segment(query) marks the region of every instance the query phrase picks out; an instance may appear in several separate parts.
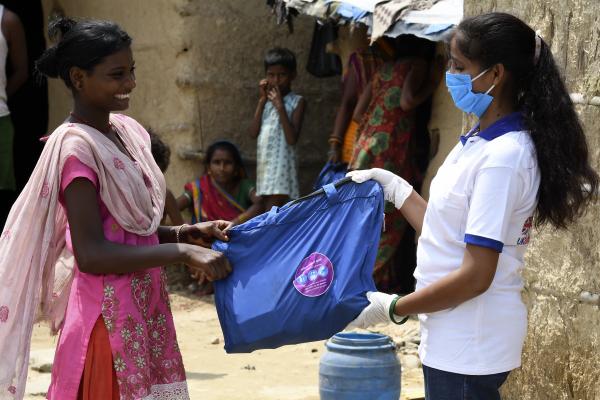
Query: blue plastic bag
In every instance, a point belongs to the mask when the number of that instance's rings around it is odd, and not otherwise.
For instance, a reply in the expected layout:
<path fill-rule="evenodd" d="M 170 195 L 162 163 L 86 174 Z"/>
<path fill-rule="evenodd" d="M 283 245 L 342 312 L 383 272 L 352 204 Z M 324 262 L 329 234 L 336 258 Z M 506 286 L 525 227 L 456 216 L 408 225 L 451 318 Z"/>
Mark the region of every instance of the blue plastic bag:
<path fill-rule="evenodd" d="M 234 270 L 228 278 L 215 282 L 215 302 L 228 353 L 250 352 L 254 350 L 325 339 L 345 328 L 369 304 L 364 293 L 375 290 L 372 274 L 382 227 L 384 212 L 382 190 L 373 180 L 358 185 L 345 179 L 341 182 L 328 185 L 318 192 L 261 215 L 230 230 L 230 242 L 215 242 L 213 249 L 223 252 L 232 264 Z"/>
<path fill-rule="evenodd" d="M 317 190 L 326 185 L 337 181 L 343 179 L 348 171 L 346 163 L 332 163 L 331 161 L 327 161 L 327 162 L 320 172 L 314 184 L 314 190 Z"/>

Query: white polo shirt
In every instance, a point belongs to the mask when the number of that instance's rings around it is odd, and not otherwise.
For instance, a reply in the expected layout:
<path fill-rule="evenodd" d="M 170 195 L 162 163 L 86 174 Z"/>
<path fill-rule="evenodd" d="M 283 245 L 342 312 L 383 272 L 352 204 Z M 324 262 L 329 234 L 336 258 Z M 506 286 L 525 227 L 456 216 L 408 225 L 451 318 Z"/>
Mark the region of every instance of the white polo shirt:
<path fill-rule="evenodd" d="M 462 264 L 466 243 L 491 248 L 501 253 L 493 282 L 486 292 L 453 308 L 433 313 L 419 315 L 421 326 L 421 341 L 419 352 L 423 365 L 450 372 L 472 375 L 484 375 L 505 372 L 520 366 L 521 353 L 527 326 L 527 312 L 520 295 L 523 285 L 521 275 L 525 250 L 528 243 L 540 180 L 533 143 L 527 131 L 523 131 L 521 114 L 513 113 L 499 120 L 482 132 L 476 127 L 462 138 L 448 156 L 431 183 L 430 196 L 417 249 L 416 290 L 420 290 L 459 268 Z"/>

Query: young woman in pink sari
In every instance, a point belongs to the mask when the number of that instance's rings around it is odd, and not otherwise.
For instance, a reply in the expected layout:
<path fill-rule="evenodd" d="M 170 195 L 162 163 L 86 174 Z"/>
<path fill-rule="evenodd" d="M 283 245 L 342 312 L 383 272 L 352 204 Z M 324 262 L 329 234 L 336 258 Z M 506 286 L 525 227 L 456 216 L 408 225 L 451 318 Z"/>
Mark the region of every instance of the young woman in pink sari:
<path fill-rule="evenodd" d="M 162 272 L 160 265 L 182 262 L 212 279 L 221 279 L 229 273 L 230 266 L 222 254 L 196 244 L 207 245 L 214 237 L 227 240 L 222 230 L 229 224 L 224 221 L 169 227 L 159 227 L 164 205 L 166 183 L 150 152 L 150 139 L 144 128 L 133 119 L 113 112 L 128 109 L 130 93 L 136 87 L 130 37 L 114 23 L 105 21 L 75 21 L 62 19 L 51 24 L 50 36 L 60 36 L 58 43 L 46 51 L 37 63 L 38 71 L 49 77 L 60 77 L 72 92 L 74 101 L 71 116 L 48 137 L 43 153 L 29 182 L 13 207 L 0 239 L 0 398 L 21 399 L 24 395 L 32 325 L 35 319 L 47 318 L 60 333 L 54 361 L 48 399 L 61 400 L 132 399 L 189 399 L 187 385 Z"/>

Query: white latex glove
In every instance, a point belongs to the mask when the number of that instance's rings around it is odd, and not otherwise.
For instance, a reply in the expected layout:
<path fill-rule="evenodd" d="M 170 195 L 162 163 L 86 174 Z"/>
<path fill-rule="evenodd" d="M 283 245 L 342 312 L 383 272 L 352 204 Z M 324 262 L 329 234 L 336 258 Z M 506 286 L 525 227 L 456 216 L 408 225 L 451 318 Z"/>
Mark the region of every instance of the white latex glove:
<path fill-rule="evenodd" d="M 385 200 L 392 202 L 398 210 L 400 209 L 413 190 L 413 188 L 407 181 L 387 170 L 379 168 L 371 168 L 373 169 L 349 171 L 346 176 L 351 177 L 352 180 L 357 183 L 361 183 L 371 179 L 377 181 L 383 188 Z"/>
<path fill-rule="evenodd" d="M 356 319 L 349 324 L 346 329 L 360 328 L 365 329 L 373 325 L 392 322 L 390 318 L 390 314 L 389 312 L 392 301 L 399 296 L 395 295 L 392 295 L 380 292 L 367 292 L 366 295 L 370 303 L 359 315 Z M 396 321 L 402 320 L 402 316 L 395 316 Z"/>

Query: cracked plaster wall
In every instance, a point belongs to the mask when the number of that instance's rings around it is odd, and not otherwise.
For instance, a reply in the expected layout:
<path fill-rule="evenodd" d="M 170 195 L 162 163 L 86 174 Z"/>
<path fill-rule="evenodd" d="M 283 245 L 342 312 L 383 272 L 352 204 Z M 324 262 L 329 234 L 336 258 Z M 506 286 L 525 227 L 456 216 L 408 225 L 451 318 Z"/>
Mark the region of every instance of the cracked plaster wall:
<path fill-rule="evenodd" d="M 133 50 L 136 61 L 137 87 L 133 93 L 127 114 L 159 133 L 172 148 L 171 165 L 166 174 L 168 186 L 178 195 L 182 190 L 182 185 L 202 171 L 200 161 L 180 156 L 186 151 L 203 149 L 215 139 L 228 138 L 239 145 L 245 158 L 255 160 L 256 142 L 248 137 L 247 131 L 256 106 L 258 81 L 264 76 L 262 60 L 266 49 L 277 46 L 288 47 L 296 53 L 298 61 L 298 77 L 293 84 L 293 89 L 307 99 L 308 107 L 299 144 L 301 185 L 305 192 L 309 190 L 313 180 L 325 161 L 327 149 L 327 138 L 333 122 L 339 87 L 339 77 L 320 79 L 310 76 L 305 69 L 312 36 L 314 20 L 307 17 L 295 18 L 295 32 L 290 35 L 286 26 L 277 26 L 264 0 L 129 0 L 125 1 L 113 0 L 94 1 L 82 0 L 43 0 L 46 16 L 59 7 L 68 16 L 116 20 L 133 38 Z M 68 113 L 71 103 L 69 94 L 60 81 L 50 80 L 50 130 L 59 125 Z M 249 173 L 254 174 L 255 164 L 249 163 Z"/>
<path fill-rule="evenodd" d="M 585 217 L 566 232 L 557 232 L 547 228 L 537 232 L 526 258 L 524 299 L 529 309 L 529 328 L 524 351 L 522 367 L 510 375 L 503 391 L 505 400 L 520 399 L 535 400 L 600 399 L 600 310 L 598 305 L 578 301 L 583 291 L 600 293 L 600 230 L 598 226 L 600 210 L 595 203 Z M 582 103 L 576 106 L 586 131 L 594 167 L 598 170 L 600 158 L 600 107 L 588 103 L 595 96 L 600 96 L 600 3 L 596 0 L 465 0 L 465 16 L 496 10 L 513 13 L 528 22 L 550 45 L 557 61 L 564 70 L 569 92 L 583 94 Z"/>

